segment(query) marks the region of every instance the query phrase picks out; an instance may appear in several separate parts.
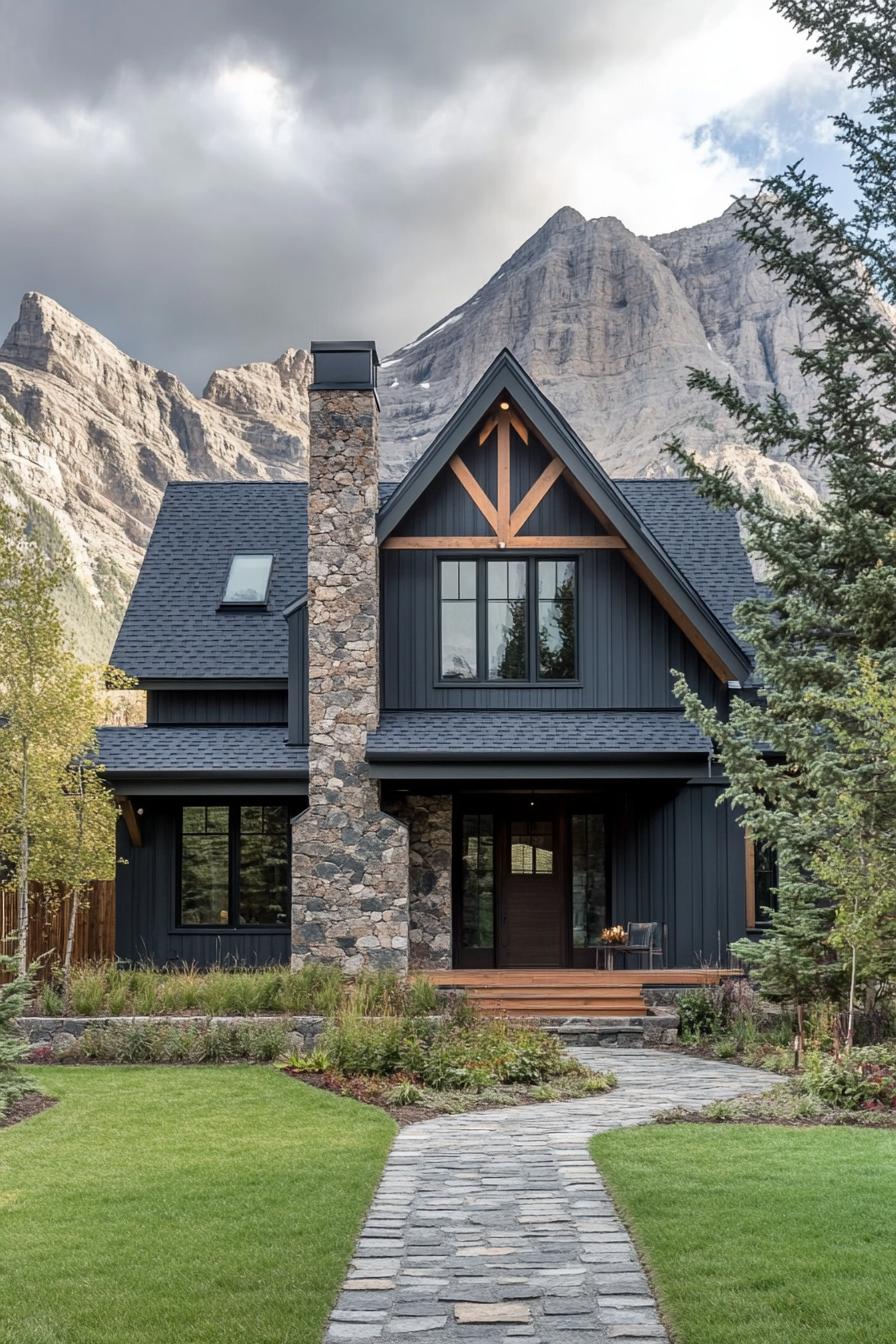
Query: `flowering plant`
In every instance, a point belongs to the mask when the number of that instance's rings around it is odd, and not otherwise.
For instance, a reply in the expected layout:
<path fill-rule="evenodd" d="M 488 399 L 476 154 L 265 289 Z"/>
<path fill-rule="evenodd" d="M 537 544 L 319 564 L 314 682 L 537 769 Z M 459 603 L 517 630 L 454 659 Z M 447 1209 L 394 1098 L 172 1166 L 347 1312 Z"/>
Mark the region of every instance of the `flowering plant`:
<path fill-rule="evenodd" d="M 601 935 L 601 941 L 606 943 L 619 944 L 624 944 L 627 940 L 627 934 L 625 928 L 621 925 L 617 924 L 603 929 Z"/>

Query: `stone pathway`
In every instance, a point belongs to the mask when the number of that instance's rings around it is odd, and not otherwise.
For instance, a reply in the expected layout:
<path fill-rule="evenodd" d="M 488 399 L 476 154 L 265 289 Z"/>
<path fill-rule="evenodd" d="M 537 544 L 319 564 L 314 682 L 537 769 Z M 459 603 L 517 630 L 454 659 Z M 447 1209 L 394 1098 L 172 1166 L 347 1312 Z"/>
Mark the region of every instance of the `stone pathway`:
<path fill-rule="evenodd" d="M 586 1149 L 593 1134 L 645 1122 L 673 1106 L 701 1107 L 709 1102 L 768 1088 L 775 1079 L 767 1073 L 660 1051 L 579 1048 L 570 1052 L 591 1068 L 615 1071 L 620 1084 L 613 1093 L 578 1101 L 535 1105 L 433 1119 L 407 1127 L 397 1136 L 326 1334 L 328 1344 L 369 1340 L 393 1341 L 411 1334 L 427 1336 L 431 1344 L 481 1339 L 498 1344 L 522 1337 L 559 1344 L 599 1344 L 605 1341 L 669 1340 L 636 1253 Z"/>

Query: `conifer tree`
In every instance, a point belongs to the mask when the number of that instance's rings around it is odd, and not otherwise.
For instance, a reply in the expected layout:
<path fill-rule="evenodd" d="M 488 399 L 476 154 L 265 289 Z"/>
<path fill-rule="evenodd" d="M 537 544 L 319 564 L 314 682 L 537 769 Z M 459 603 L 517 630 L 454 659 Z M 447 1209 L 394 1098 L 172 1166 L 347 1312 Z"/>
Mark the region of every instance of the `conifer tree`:
<path fill-rule="evenodd" d="M 781 864 L 777 906 L 762 944 L 738 943 L 733 950 L 753 964 L 763 990 L 800 1006 L 831 989 L 832 930 L 843 895 L 830 860 L 838 842 L 873 793 L 872 781 L 881 770 L 880 751 L 857 693 L 869 657 L 884 680 L 896 672 L 896 336 L 888 303 L 896 302 L 896 9 L 891 0 L 776 0 L 775 5 L 835 68 L 849 73 L 851 88 L 866 92 L 867 113 L 834 117 L 835 132 L 849 159 L 858 200 L 848 219 L 834 211 L 827 186 L 798 163 L 763 182 L 757 194 L 738 202 L 740 235 L 763 265 L 810 314 L 811 330 L 798 355 L 801 371 L 817 391 L 813 410 L 801 419 L 777 393 L 765 405 L 751 401 L 732 381 L 694 370 L 689 380 L 728 412 L 746 442 L 762 452 L 819 468 L 827 486 L 818 508 L 786 516 L 727 472 L 710 472 L 676 440 L 669 450 L 701 492 L 715 505 L 739 509 L 748 548 L 764 573 L 767 591 L 738 608 L 739 627 L 755 652 L 759 696 L 736 698 L 727 724 L 700 703 L 679 677 L 676 687 L 688 713 L 714 740 L 730 785 L 726 794 L 755 840 L 776 846 Z M 863 831 L 891 831 L 896 798 L 880 796 L 874 820 L 863 810 Z"/>

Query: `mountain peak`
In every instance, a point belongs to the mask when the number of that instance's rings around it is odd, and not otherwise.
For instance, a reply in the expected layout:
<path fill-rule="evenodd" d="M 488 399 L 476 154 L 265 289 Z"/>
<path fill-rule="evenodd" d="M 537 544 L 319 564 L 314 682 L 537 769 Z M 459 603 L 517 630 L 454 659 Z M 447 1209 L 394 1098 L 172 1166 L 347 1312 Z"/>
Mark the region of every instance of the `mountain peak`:
<path fill-rule="evenodd" d="M 51 298 L 37 291 L 29 291 L 23 296 L 18 315 L 0 349 L 0 360 L 30 369 L 51 373 L 70 381 L 88 367 L 103 365 L 133 363 L 110 340 Z"/>

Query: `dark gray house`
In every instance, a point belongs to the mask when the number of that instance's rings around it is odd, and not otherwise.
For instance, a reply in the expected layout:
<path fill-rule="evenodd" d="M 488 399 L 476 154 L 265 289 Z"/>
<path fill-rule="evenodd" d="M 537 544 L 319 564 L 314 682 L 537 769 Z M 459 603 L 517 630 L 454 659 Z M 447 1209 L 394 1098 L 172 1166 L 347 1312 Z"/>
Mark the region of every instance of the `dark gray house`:
<path fill-rule="evenodd" d="M 602 928 L 611 923 L 656 922 L 666 966 L 686 968 L 714 959 L 757 922 L 752 850 L 729 809 L 715 806 L 723 785 L 706 739 L 684 718 L 672 694 L 670 669 L 681 669 L 705 699 L 724 708 L 751 676 L 750 660 L 735 631 L 731 610 L 755 589 L 735 518 L 714 512 L 681 480 L 611 480 L 510 353 L 503 351 L 403 481 L 380 483 L 375 352 L 371 343 L 313 345 L 316 380 L 311 391 L 310 483 L 174 483 L 168 488 L 112 658 L 147 690 L 147 726 L 101 730 L 102 758 L 122 806 L 116 939 L 121 957 L 156 961 L 335 962 L 350 972 L 366 965 L 438 969 L 593 967 Z"/>

